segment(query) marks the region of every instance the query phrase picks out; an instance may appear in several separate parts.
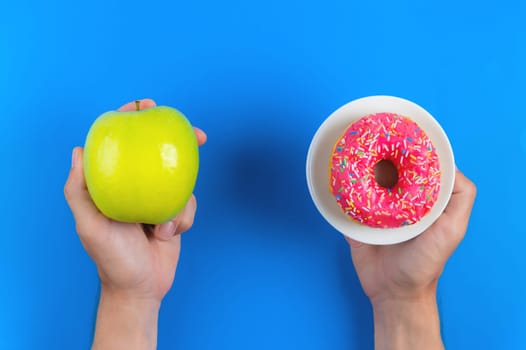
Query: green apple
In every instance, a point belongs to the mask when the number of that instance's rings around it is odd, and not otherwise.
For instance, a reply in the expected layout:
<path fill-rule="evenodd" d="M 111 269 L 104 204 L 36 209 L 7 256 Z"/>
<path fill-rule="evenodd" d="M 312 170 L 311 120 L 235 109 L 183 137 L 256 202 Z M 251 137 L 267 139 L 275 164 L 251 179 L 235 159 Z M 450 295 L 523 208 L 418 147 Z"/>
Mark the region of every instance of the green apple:
<path fill-rule="evenodd" d="M 199 160 L 197 139 L 192 126 L 185 116 L 177 110 L 167 106 L 160 106 L 141 110 L 122 112 L 112 111 L 102 114 L 92 125 L 87 136 L 84 151 L 84 172 L 88 191 L 97 208 L 106 216 L 117 221 L 153 224 L 159 224 L 174 218 L 184 207 L 192 194 L 197 177 Z"/>

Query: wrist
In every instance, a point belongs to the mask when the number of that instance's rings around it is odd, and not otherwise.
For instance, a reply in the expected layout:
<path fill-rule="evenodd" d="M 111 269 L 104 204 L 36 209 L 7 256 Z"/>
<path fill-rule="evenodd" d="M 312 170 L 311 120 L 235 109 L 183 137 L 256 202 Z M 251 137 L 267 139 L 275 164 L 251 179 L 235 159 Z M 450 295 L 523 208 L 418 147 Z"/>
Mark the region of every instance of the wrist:
<path fill-rule="evenodd" d="M 406 350 L 417 349 L 439 350 L 444 349 L 440 332 L 440 323 L 436 298 L 436 289 L 423 293 L 419 293 L 410 297 L 387 297 L 371 300 L 373 307 L 375 334 L 375 349 L 402 349 Z"/>
<path fill-rule="evenodd" d="M 98 308 L 95 335 L 92 349 L 155 349 L 157 341 L 157 330 L 158 314 L 160 306 L 160 301 L 148 298 L 141 298 L 122 291 L 118 291 L 102 286 Z"/>
<path fill-rule="evenodd" d="M 154 297 L 148 296 L 128 290 L 115 288 L 105 284 L 101 282 L 101 288 L 100 299 L 106 301 L 123 305 L 132 305 L 141 310 L 145 312 L 148 311 L 156 310 L 158 311 L 160 307 L 161 301 L 160 299 Z"/>

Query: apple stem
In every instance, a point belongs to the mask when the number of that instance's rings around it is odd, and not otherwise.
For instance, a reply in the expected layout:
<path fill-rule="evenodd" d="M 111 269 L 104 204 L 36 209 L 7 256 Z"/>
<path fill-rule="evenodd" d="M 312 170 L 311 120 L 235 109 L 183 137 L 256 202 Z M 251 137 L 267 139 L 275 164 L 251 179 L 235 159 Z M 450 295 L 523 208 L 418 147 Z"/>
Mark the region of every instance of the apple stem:
<path fill-rule="evenodd" d="M 140 100 L 137 100 L 135 101 L 136 111 L 138 111 L 140 110 Z"/>

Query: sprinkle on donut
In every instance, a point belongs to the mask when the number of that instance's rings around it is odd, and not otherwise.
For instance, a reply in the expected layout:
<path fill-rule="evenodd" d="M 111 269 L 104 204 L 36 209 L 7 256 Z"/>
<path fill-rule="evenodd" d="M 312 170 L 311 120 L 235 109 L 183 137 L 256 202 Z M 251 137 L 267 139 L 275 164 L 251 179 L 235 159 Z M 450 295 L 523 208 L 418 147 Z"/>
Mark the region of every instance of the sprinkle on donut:
<path fill-rule="evenodd" d="M 391 113 L 377 113 L 363 117 L 349 126 L 335 144 L 330 162 L 329 178 L 331 191 L 342 210 L 354 221 L 373 227 L 390 228 L 413 224 L 417 222 L 428 213 L 437 199 L 440 187 L 440 169 L 437 153 L 429 138 L 417 124 L 407 117 Z M 375 179 L 375 167 L 382 159 L 392 163 L 398 172 L 398 180 L 392 187 L 383 187 Z"/>

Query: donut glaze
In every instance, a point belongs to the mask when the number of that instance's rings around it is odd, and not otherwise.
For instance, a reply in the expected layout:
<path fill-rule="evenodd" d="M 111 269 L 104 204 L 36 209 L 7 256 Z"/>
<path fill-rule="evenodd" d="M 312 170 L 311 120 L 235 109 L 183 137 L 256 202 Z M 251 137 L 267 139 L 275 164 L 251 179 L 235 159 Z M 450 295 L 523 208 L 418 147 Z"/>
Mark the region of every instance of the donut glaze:
<path fill-rule="evenodd" d="M 440 172 L 439 161 L 436 151 L 429 138 L 417 124 L 407 117 L 391 113 L 377 113 L 363 117 L 349 126 L 337 141 L 333 149 L 329 167 L 330 190 L 340 207 L 352 220 L 371 227 L 392 228 L 416 223 L 428 213 L 437 199 L 440 187 Z M 375 180 L 375 167 L 381 160 L 388 160 L 397 168 L 398 180 L 392 187 L 383 187 Z"/>

